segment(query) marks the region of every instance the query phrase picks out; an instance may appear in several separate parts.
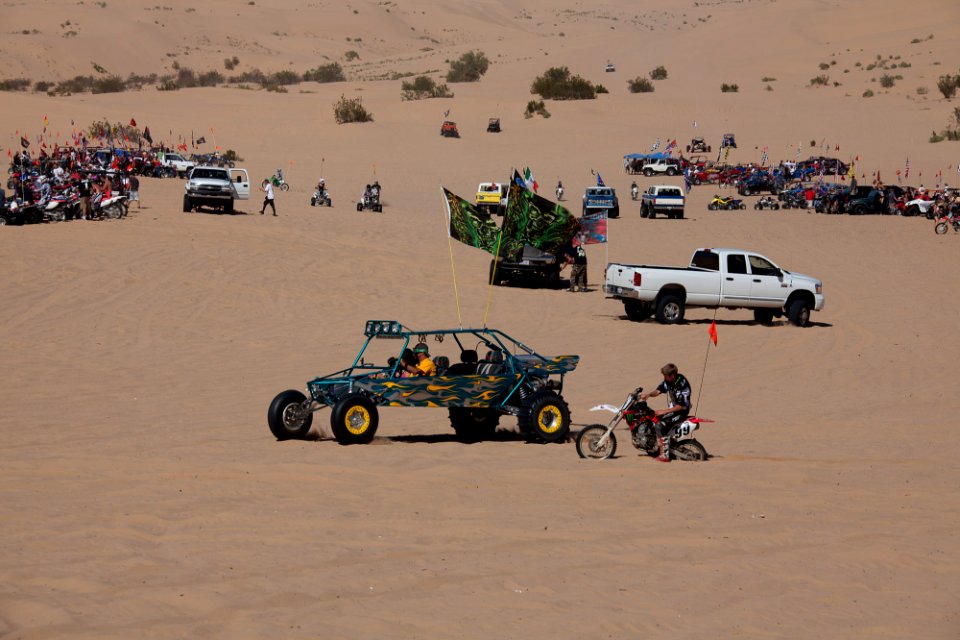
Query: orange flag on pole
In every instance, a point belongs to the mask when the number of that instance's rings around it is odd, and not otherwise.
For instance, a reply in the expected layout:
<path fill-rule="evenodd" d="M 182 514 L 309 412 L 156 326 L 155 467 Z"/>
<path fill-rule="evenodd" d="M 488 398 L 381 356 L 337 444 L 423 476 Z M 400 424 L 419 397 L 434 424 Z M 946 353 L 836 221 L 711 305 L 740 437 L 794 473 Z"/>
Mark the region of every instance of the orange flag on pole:
<path fill-rule="evenodd" d="M 718 344 L 718 337 L 716 324 L 715 319 L 711 324 L 708 331 L 711 339 L 715 346 Z"/>

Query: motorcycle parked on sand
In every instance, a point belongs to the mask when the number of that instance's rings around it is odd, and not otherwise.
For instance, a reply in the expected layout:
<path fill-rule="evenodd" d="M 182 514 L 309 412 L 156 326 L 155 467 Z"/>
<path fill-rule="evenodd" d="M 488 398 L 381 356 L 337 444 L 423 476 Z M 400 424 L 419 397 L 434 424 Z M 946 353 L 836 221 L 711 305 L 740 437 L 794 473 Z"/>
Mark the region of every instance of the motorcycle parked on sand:
<path fill-rule="evenodd" d="M 650 456 L 659 455 L 658 426 L 660 420 L 646 402 L 639 399 L 643 389 L 639 387 L 630 393 L 620 407 L 607 404 L 594 406 L 591 411 L 609 411 L 615 415 L 607 425 L 595 424 L 584 427 L 576 437 L 576 448 L 580 458 L 605 459 L 613 457 L 616 452 L 617 442 L 614 431 L 622 421 L 626 421 L 634 447 Z M 671 459 L 697 461 L 707 460 L 708 455 L 703 445 L 692 436 L 693 432 L 699 429 L 701 424 L 713 422 L 713 420 L 689 416 L 669 432 Z"/>

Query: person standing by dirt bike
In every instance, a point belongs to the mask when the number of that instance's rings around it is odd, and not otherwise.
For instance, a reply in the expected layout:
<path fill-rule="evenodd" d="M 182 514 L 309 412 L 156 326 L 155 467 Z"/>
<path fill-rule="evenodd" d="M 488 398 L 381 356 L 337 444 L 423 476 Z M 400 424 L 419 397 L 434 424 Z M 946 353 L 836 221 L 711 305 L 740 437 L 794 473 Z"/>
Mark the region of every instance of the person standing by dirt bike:
<path fill-rule="evenodd" d="M 261 190 L 266 194 L 262 206 L 261 215 L 264 215 L 266 207 L 269 205 L 273 211 L 273 216 L 277 216 L 277 214 L 274 202 L 275 196 L 272 182 L 269 180 L 265 180 L 261 186 Z"/>
<path fill-rule="evenodd" d="M 666 393 L 668 397 L 668 408 L 655 413 L 659 420 L 658 427 L 658 440 L 660 448 L 660 455 L 655 459 L 662 462 L 670 462 L 670 444 L 669 433 L 677 425 L 687 418 L 691 410 L 691 400 L 692 390 L 688 380 L 678 370 L 677 366 L 669 362 L 660 369 L 664 381 L 655 389 L 648 393 L 641 393 L 639 397 L 641 401 Z"/>

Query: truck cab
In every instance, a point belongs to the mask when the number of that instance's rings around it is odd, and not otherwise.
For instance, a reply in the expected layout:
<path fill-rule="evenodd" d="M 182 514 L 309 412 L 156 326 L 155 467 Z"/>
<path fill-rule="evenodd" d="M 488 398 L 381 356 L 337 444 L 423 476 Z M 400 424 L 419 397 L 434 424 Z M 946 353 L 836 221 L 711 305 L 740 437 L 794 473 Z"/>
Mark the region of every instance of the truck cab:
<path fill-rule="evenodd" d="M 610 218 L 619 218 L 619 203 L 616 191 L 613 187 L 606 186 L 586 187 L 583 199 L 582 214 L 586 215 L 599 213 L 605 211 Z"/>

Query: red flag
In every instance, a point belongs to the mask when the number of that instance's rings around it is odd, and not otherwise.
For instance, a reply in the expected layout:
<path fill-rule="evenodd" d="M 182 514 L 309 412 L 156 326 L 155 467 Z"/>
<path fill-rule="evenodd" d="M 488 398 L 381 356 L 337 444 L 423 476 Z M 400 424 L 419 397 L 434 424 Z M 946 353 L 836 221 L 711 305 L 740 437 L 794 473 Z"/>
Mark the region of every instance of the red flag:
<path fill-rule="evenodd" d="M 132 127 L 136 127 L 137 126 L 136 122 L 134 118 L 131 118 L 130 122 L 130 126 Z"/>
<path fill-rule="evenodd" d="M 718 337 L 715 319 L 711 324 L 709 331 L 708 330 L 711 339 L 715 346 L 718 344 Z"/>

